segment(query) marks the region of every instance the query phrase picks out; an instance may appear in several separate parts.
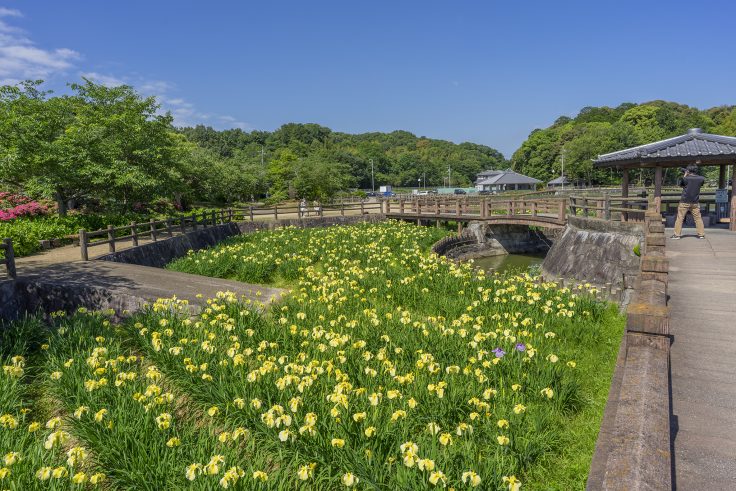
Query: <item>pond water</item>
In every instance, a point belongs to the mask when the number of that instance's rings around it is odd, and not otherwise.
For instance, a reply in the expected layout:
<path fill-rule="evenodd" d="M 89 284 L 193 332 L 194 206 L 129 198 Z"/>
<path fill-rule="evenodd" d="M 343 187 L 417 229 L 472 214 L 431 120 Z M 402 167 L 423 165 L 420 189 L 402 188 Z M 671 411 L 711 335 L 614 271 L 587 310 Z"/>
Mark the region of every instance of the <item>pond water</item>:
<path fill-rule="evenodd" d="M 541 265 L 544 259 L 544 255 L 532 255 L 510 254 L 508 255 L 501 255 L 474 259 L 474 265 L 479 268 L 483 269 L 487 272 L 491 272 L 496 271 L 500 273 L 508 271 L 526 271 L 529 267 Z"/>

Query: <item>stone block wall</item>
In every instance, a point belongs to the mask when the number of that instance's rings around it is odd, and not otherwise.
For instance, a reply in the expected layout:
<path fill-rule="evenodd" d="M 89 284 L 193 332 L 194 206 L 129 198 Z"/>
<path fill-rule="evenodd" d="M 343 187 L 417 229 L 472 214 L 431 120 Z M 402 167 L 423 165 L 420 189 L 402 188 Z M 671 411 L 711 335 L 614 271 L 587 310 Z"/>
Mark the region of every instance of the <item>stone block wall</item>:
<path fill-rule="evenodd" d="M 586 488 L 590 490 L 618 490 L 625 489 L 654 490 L 668 490 L 672 488 L 671 462 L 669 354 L 670 347 L 669 324 L 669 310 L 667 304 L 668 262 L 664 254 L 664 231 L 659 213 L 647 213 L 645 251 L 642 257 L 640 274 L 635 284 L 632 300 L 627 309 L 627 323 L 593 458 Z"/>
<path fill-rule="evenodd" d="M 621 292 L 634 286 L 634 279 L 639 275 L 640 259 L 634 252 L 636 246 L 641 245 L 645 234 L 642 224 L 621 223 L 571 216 L 567 226 L 548 252 L 542 266 L 543 275 L 550 280 L 562 280 L 583 283 L 587 282 L 595 285 L 604 291 Z"/>

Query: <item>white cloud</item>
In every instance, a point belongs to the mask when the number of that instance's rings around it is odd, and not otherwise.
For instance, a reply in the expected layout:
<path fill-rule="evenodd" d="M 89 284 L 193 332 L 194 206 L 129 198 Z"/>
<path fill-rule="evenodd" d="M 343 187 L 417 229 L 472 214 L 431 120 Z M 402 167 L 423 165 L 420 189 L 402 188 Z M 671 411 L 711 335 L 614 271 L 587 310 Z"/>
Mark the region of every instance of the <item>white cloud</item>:
<path fill-rule="evenodd" d="M 127 82 L 120 78 L 113 76 L 105 74 L 101 74 L 96 72 L 80 72 L 80 77 L 88 79 L 97 84 L 100 84 L 109 87 L 113 87 L 127 84 Z"/>
<path fill-rule="evenodd" d="M 19 11 L 15 9 L 11 9 L 4 7 L 0 7 L 0 17 L 22 17 L 22 13 Z"/>
<path fill-rule="evenodd" d="M 7 22 L 8 18 L 23 18 L 21 11 L 0 6 L 0 84 L 14 84 L 27 79 L 48 79 L 53 76 L 66 74 L 81 57 L 79 53 L 69 48 L 46 49 L 38 46 L 30 39 L 24 30 Z M 81 71 L 77 75 L 107 86 L 131 85 L 144 96 L 155 96 L 162 107 L 162 110 L 171 112 L 176 126 L 190 126 L 202 123 L 209 124 L 219 129 L 230 128 L 252 129 L 252 126 L 230 115 L 210 114 L 198 110 L 194 105 L 183 98 L 171 95 L 176 91 L 175 85 L 167 81 L 150 79 L 138 75 L 132 76 L 121 76 L 93 71 Z"/>
<path fill-rule="evenodd" d="M 6 22 L 6 17 L 19 18 L 23 15 L 17 10 L 0 7 L 0 84 L 14 83 L 26 79 L 48 78 L 55 74 L 62 73 L 71 68 L 75 60 L 79 59 L 79 53 L 67 48 L 47 49 L 36 46 L 23 30 Z"/>
<path fill-rule="evenodd" d="M 239 128 L 245 130 L 252 130 L 253 126 L 230 115 L 211 114 L 197 110 L 194 104 L 181 97 L 170 95 L 177 90 L 174 85 L 168 82 L 159 80 L 148 80 L 139 76 L 133 77 L 119 77 L 114 75 L 95 72 L 84 72 L 79 75 L 94 82 L 108 86 L 130 85 L 143 95 L 148 96 L 155 96 L 164 111 L 170 112 L 176 126 L 194 126 L 198 124 L 208 124 L 218 129 Z"/>

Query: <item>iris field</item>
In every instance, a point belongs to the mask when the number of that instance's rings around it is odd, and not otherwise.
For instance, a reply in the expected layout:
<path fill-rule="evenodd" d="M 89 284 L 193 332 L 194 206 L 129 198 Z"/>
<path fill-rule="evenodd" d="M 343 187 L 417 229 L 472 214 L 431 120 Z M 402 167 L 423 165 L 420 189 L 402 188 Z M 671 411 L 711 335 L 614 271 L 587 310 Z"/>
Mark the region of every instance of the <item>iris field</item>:
<path fill-rule="evenodd" d="M 275 490 L 376 489 L 380 490 L 455 489 L 583 489 L 623 326 L 615 308 L 597 299 L 595 288 L 563 289 L 525 274 L 491 276 L 426 252 L 445 231 L 392 222 L 318 229 L 284 229 L 239 237 L 212 249 L 194 253 L 169 265 L 174 270 L 288 287 L 288 293 L 272 304 L 244 301 L 225 291 L 198 310 L 177 299 L 163 299 L 121 324 L 111 324 L 104 313 L 55 314 L 50 327 L 31 317 L 2 330 L 0 403 L 0 489 L 268 489 Z"/>

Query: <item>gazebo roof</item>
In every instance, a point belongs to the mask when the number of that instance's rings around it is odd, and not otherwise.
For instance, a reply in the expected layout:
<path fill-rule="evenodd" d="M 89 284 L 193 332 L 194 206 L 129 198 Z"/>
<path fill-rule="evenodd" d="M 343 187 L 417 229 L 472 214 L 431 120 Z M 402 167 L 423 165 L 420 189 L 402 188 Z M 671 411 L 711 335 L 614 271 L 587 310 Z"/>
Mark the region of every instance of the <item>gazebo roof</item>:
<path fill-rule="evenodd" d="M 730 163 L 736 163 L 736 137 L 732 137 L 703 133 L 698 127 L 690 130 L 686 134 L 652 143 L 601 155 L 594 162 L 596 166 L 605 167 L 647 167 L 654 166 L 673 167 L 698 161 L 703 165 L 720 165 Z"/>
<path fill-rule="evenodd" d="M 517 184 L 537 184 L 541 182 L 540 180 L 527 176 L 518 173 L 509 168 L 503 171 L 498 171 L 486 178 L 477 180 L 476 184 L 483 185 Z"/>
<path fill-rule="evenodd" d="M 552 185 L 565 184 L 571 183 L 570 182 L 566 176 L 560 176 L 548 182 L 548 184 Z"/>

